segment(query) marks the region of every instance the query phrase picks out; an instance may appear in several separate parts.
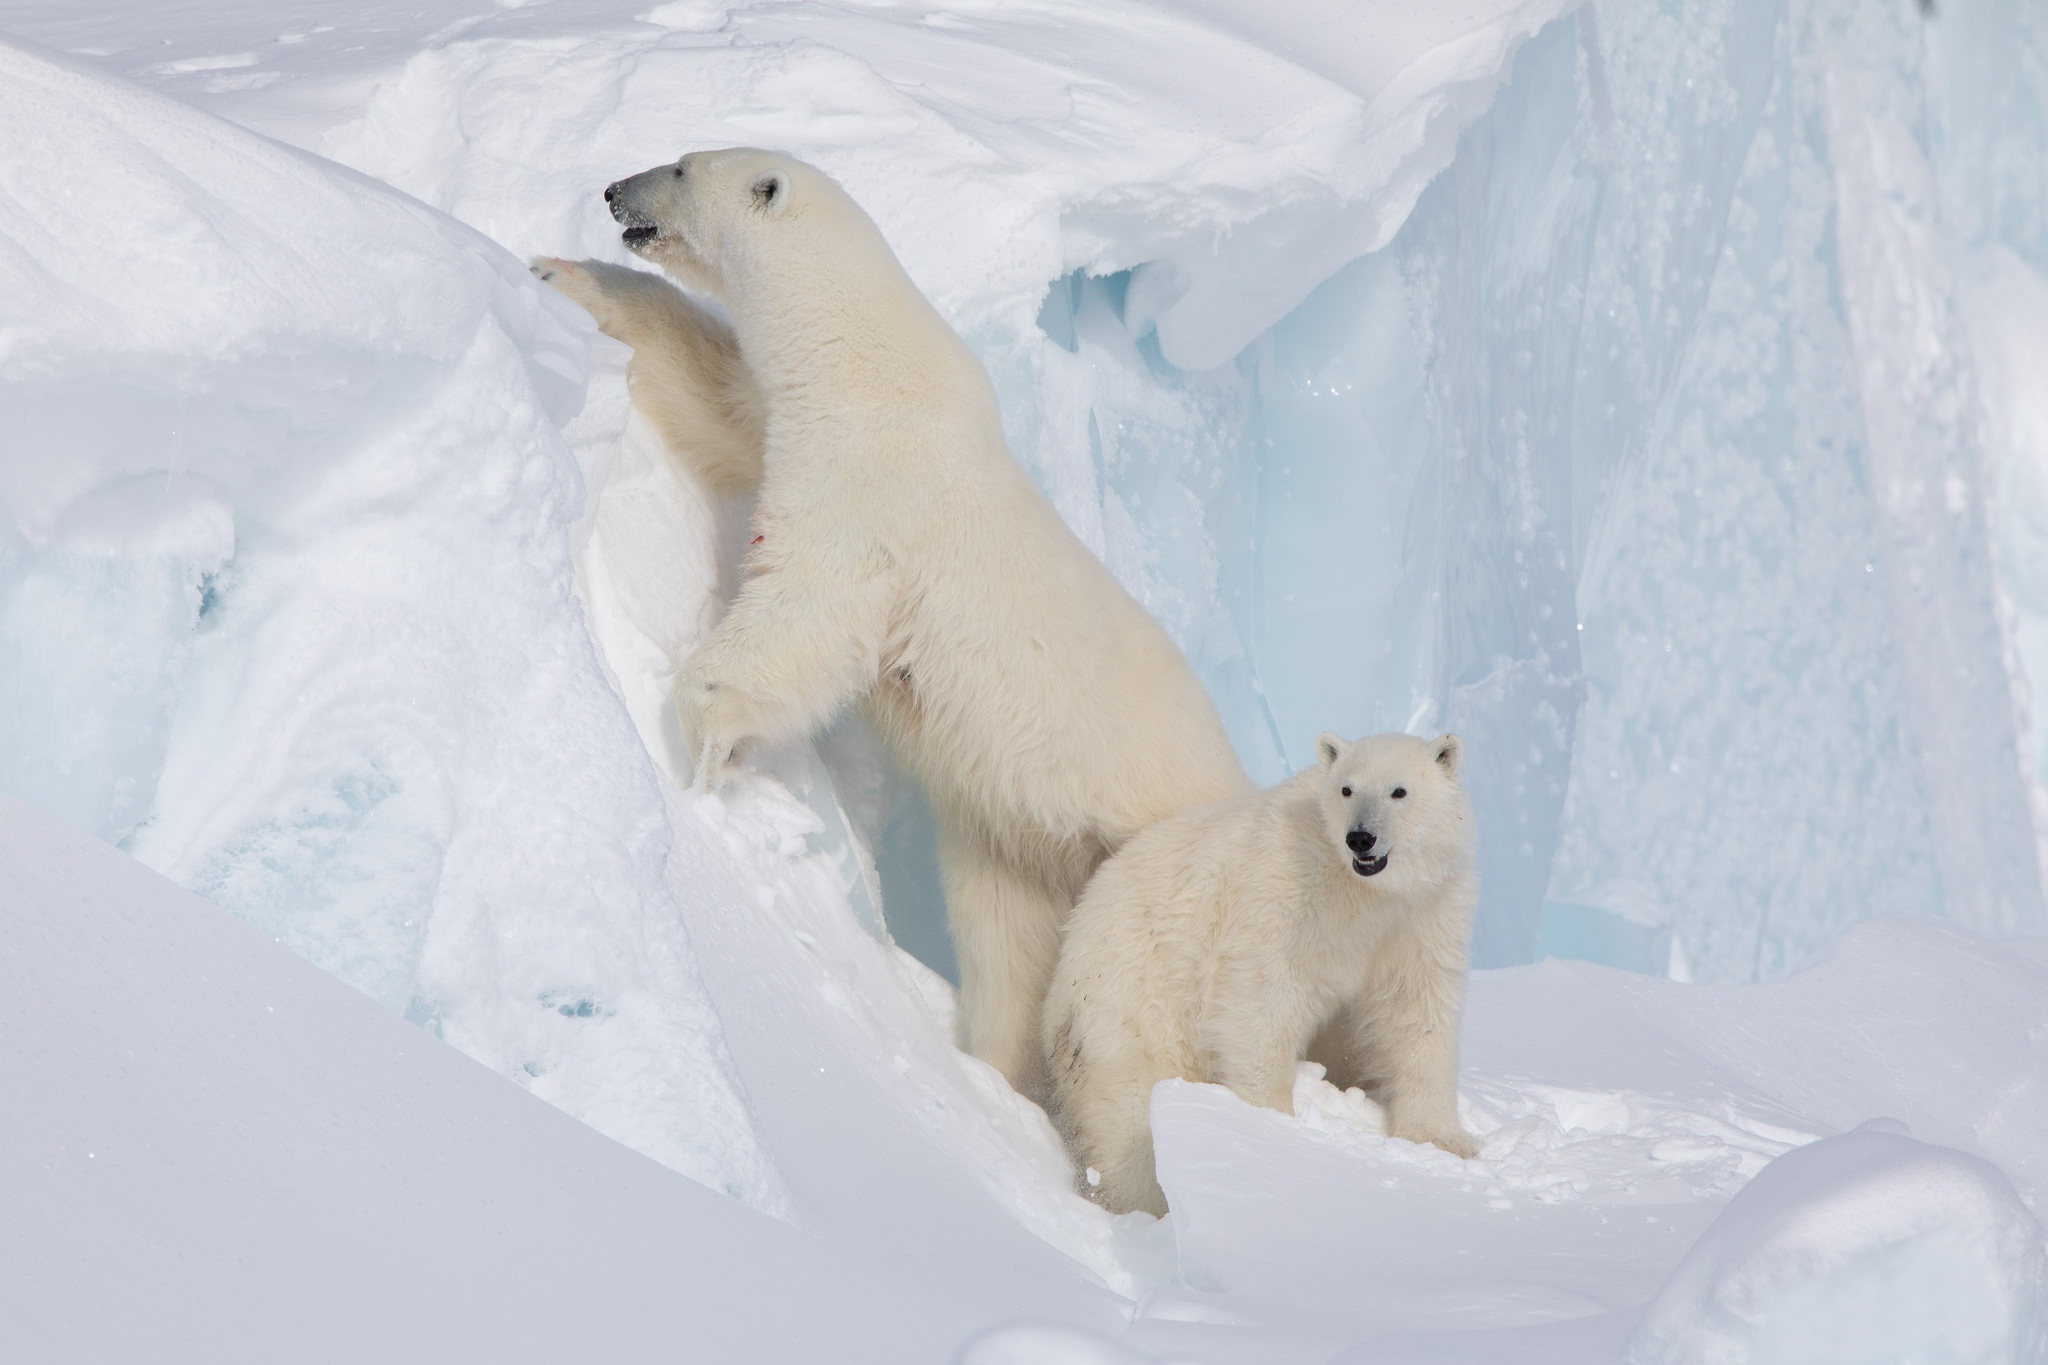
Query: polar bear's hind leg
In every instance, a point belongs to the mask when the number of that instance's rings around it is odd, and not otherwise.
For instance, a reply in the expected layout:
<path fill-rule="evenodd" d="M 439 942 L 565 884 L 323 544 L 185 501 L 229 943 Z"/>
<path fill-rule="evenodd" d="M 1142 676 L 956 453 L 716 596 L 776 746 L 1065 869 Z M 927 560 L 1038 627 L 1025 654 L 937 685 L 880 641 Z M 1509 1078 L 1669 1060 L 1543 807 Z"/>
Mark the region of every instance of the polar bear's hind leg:
<path fill-rule="evenodd" d="M 997 1068 L 1020 1093 L 1038 1100 L 1046 1094 L 1046 1068 L 1040 1040 L 1041 1011 L 1059 954 L 1061 933 L 1072 897 L 1008 866 L 971 833 L 942 826 L 939 851 L 949 922 L 961 975 L 959 1043 L 966 1051 Z"/>

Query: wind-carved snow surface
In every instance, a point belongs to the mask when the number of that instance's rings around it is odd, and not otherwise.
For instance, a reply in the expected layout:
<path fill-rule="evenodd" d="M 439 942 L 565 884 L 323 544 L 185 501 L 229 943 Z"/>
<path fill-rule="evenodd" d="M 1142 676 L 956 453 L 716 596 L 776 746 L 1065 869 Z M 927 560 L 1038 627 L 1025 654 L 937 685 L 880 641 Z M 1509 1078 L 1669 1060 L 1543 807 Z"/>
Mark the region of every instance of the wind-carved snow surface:
<path fill-rule="evenodd" d="M 1630 1343 L 1630 1365 L 1809 1362 L 2035 1360 L 2048 1352 L 2048 1266 L 2038 1224 L 2006 1178 L 1989 1162 L 1912 1140 L 1882 1119 L 1792 1154 L 1748 1185 L 1686 1257 L 1645 1314 Z"/>
<path fill-rule="evenodd" d="M 0 141 L 10 148 L 0 193 L 0 423 L 8 431 L 0 539 L 0 781 L 167 872 L 498 1071 L 675 1168 L 771 1211 L 784 1207 L 665 880 L 669 837 L 651 764 L 601 671 L 572 592 L 567 529 L 581 511 L 582 481 L 561 429 L 583 403 L 589 325 L 488 241 L 387 189 L 154 94 L 11 45 L 0 48 Z"/>

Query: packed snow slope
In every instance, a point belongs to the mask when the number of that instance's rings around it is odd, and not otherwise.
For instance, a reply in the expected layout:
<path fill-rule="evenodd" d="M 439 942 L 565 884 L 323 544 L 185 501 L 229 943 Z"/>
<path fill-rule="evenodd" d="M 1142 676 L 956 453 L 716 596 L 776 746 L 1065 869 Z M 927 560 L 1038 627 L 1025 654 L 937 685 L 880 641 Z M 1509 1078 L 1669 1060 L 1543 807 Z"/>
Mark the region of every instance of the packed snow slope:
<path fill-rule="evenodd" d="M 2023 700 L 2039 651 L 2048 227 L 2042 16 L 2021 3 L 1845 3 L 1372 5 L 707 3 L 486 9 L 428 6 L 1 7 L 0 58 L 0 786 L 129 852 L 522 1086 L 671 1169 L 612 1154 L 585 1185 L 600 1225 L 645 1202 L 685 1257 L 744 1235 L 734 1282 L 787 1281 L 795 1315 L 844 1303 L 810 1288 L 848 1262 L 877 1268 L 933 1330 L 872 1329 L 904 1359 L 1002 1361 L 1803 1359 L 1883 1333 L 1932 1359 L 2037 1360 L 2048 968 L 2038 940 L 1998 943 L 1921 918 L 1844 929 L 1882 911 L 1928 912 L 1992 934 L 2042 928 L 2030 802 L 2040 741 Z M 1111 1219 L 1078 1198 L 1045 1118 L 953 1046 L 925 813 L 856 727 L 782 755 L 720 797 L 681 790 L 667 682 L 721 606 L 720 518 L 627 409 L 620 352 L 522 269 L 520 253 L 618 253 L 596 190 L 620 173 L 726 140 L 783 144 L 844 179 L 996 375 L 1013 441 L 1072 525 L 1183 642 L 1256 771 L 1277 777 L 1317 731 L 1453 724 L 1468 736 L 1488 855 L 1481 953 L 1503 963 L 1555 947 L 1664 974 L 1780 985 L 1703 987 L 1558 961 L 1474 980 L 1464 1091 L 1476 1162 L 1388 1142 L 1370 1103 L 1303 1074 L 1292 1119 L 1180 1084 L 1154 1100 L 1170 1220 Z M 394 1061 L 387 1019 L 336 1005 L 257 1060 L 246 1029 L 166 1066 L 220 1085 L 143 1090 L 125 1051 L 214 1003 L 320 993 L 217 925 L 186 944 L 219 971 L 112 965 L 164 892 L 12 808 L 0 908 L 41 930 L 4 961 L 9 998 L 58 1001 L 10 1090 L 41 1167 L 115 1119 L 179 1189 L 15 1179 L 23 1219 L 146 1246 L 213 1194 L 227 1207 L 189 1281 L 132 1261 L 107 1281 L 118 1333 L 268 1248 L 226 1163 L 205 1164 L 211 1109 L 301 1131 L 320 1088 L 265 1079 L 343 1048 L 358 1113 L 467 1065 Z M 511 1094 L 468 1086 L 417 1143 L 460 1150 L 506 1114 L 505 1204 L 542 1238 L 584 1216 L 529 1187 L 594 1143 Z M 273 1164 L 281 1243 L 318 1239 L 335 1183 L 390 1192 L 374 1142 L 339 1135 L 316 1164 Z M 473 1183 L 437 1206 L 465 1244 L 506 1239 Z M 23 1307 L 52 1341 L 84 1311 L 58 1293 Z M 409 1294 L 405 1261 L 362 1270 L 372 1304 Z M 751 1205 L 705 1214 L 686 1176 Z M 255 1297 L 228 1313 L 291 1330 Z"/>
<path fill-rule="evenodd" d="M 1081 1269 L 1038 1273 L 992 1217 L 936 1277 L 916 1244 L 943 1230 L 915 1200 L 959 1201 L 956 1176 L 921 1152 L 861 1145 L 893 1063 L 805 1049 L 807 1018 L 788 1019 L 782 1047 L 804 1057 L 772 1080 L 782 1108 L 807 1107 L 807 1143 L 839 1160 L 841 1183 L 885 1182 L 901 1203 L 856 1225 L 796 1231 L 643 1159 L 531 1099 L 116 850 L 0 796 L 0 983 L 18 1016 L 1 1074 L 0 1201 L 9 1341 L 47 1360 L 603 1359 L 962 1360 L 966 1365 L 1344 1360 L 1353 1362 L 2040 1361 L 2048 1286 L 2037 1204 L 2048 1155 L 2048 1042 L 2038 1024 L 2048 949 L 1985 944 L 1935 926 L 1894 921 L 1857 930 L 1828 964 L 1778 986 L 1704 989 L 1568 963 L 1479 976 L 1474 985 L 1465 1117 L 1484 1145 L 1472 1163 L 1383 1137 L 1370 1103 L 1302 1071 L 1294 1119 L 1248 1106 L 1218 1088 L 1170 1082 L 1153 1105 L 1172 1219 L 1133 1216 L 1119 1232 L 1137 1301 L 1122 1300 Z M 824 1056 L 847 1074 L 806 1087 L 799 1073 Z M 819 984 L 874 987 L 844 968 Z"/>
<path fill-rule="evenodd" d="M 17 1016 L 0 1069 L 0 1305 L 10 1359 L 55 1362 L 427 1361 L 940 1360 L 990 1312 L 934 1297 L 880 1263 L 837 1250 L 641 1157 L 512 1087 L 220 911 L 81 832 L 0 796 L 0 897 L 9 931 L 0 943 L 0 982 Z"/>

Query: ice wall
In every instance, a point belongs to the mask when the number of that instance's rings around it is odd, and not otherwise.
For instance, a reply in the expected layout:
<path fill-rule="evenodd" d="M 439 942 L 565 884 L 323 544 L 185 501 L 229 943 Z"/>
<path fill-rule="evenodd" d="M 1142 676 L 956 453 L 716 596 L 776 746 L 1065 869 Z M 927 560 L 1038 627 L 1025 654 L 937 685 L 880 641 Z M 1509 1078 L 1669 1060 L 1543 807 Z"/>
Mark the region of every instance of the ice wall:
<path fill-rule="evenodd" d="M 1337 273 L 1221 372 L 1187 374 L 1166 364 L 1121 278 L 1072 277 L 1048 300 L 1044 329 L 1075 357 L 1048 356 L 1033 404 L 1101 463 L 1105 555 L 1176 630 L 1223 703 L 1241 749 L 1262 778 L 1296 766 L 1319 728 L 1444 727 L 1465 732 L 1484 837 L 1479 962 L 1523 962 L 1542 949 L 1728 981 L 1782 975 L 1872 913 L 1936 913 L 1993 933 L 2044 929 L 2029 790 L 2041 770 L 2025 695 L 2040 677 L 2041 425 L 2036 385 L 2043 256 L 2043 18 L 2027 5 L 1619 4 L 1607 0 L 1557 21 L 1519 52 L 1510 82 L 1388 246 Z"/>
<path fill-rule="evenodd" d="M 1679 959 L 1713 980 L 1778 975 L 1810 957 L 1851 920 L 1883 911 L 1930 911 L 1993 933 L 2045 926 L 1985 509 L 1988 481 L 1955 280 L 1978 245 L 1946 226 L 1928 166 L 1943 146 L 1930 104 L 1937 80 L 1930 52 L 1952 20 L 2001 29 L 2016 51 L 2039 39 L 2038 12 L 2023 6 L 1742 5 L 1674 9 L 1599 4 L 1577 20 L 1577 146 L 1548 182 L 1595 181 L 1583 263 L 1553 269 L 1578 352 L 1554 388 L 1573 402 L 1549 462 L 1569 479 L 1584 690 L 1549 897 L 1672 925 Z M 2016 106 L 1968 135 L 2039 148 L 2038 111 Z M 1544 72 L 1533 62 L 1515 89 L 1538 99 Z"/>

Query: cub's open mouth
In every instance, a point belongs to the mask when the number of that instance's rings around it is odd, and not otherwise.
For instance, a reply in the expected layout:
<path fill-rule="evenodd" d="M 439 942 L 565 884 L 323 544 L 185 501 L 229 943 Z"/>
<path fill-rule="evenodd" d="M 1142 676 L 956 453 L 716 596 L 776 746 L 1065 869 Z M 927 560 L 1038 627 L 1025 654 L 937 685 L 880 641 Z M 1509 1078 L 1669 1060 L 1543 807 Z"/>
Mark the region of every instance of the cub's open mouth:
<path fill-rule="evenodd" d="M 1388 856 L 1383 854 L 1376 857 L 1366 858 L 1354 858 L 1352 864 L 1354 872 L 1361 877 L 1372 877 L 1384 870 L 1388 863 Z"/>
<path fill-rule="evenodd" d="M 622 240 L 629 248 L 642 245 L 654 239 L 657 234 L 657 228 L 652 225 L 635 224 L 625 228 L 622 234 Z"/>

